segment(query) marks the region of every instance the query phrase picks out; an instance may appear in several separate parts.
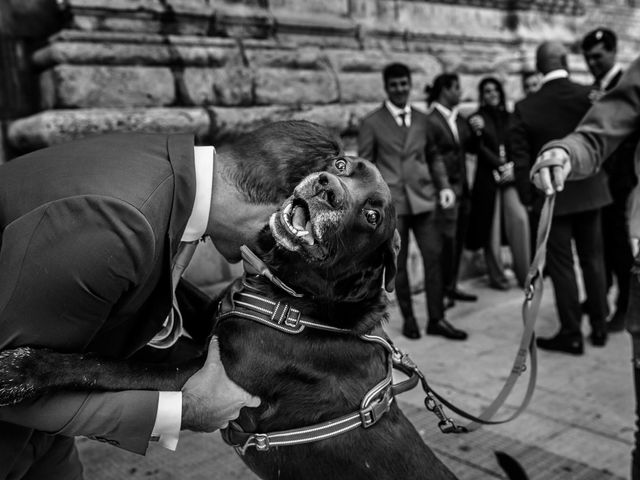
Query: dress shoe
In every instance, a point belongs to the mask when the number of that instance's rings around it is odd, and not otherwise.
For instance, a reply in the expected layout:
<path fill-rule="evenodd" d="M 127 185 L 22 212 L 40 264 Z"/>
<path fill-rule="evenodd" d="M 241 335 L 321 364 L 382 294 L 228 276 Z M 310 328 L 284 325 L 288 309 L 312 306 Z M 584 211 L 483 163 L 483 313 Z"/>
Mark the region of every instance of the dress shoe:
<path fill-rule="evenodd" d="M 449 339 L 456 340 L 465 340 L 468 336 L 466 332 L 462 330 L 456 328 L 444 319 L 441 319 L 436 321 L 429 321 L 426 331 L 427 335 L 439 335 Z"/>
<path fill-rule="evenodd" d="M 457 288 L 447 293 L 447 296 L 454 300 L 464 301 L 469 302 L 474 302 L 478 299 L 477 295 L 472 294 L 468 293 Z"/>
<path fill-rule="evenodd" d="M 577 355 L 582 355 L 584 352 L 584 345 L 582 339 L 578 337 L 570 337 L 561 335 L 557 335 L 549 338 L 536 338 L 536 345 L 541 349 L 562 352 Z"/>
<path fill-rule="evenodd" d="M 490 280 L 489 283 L 489 287 L 496 290 L 505 291 L 510 289 L 510 285 L 508 280 L 506 279 L 502 279 L 498 280 Z"/>
<path fill-rule="evenodd" d="M 411 327 L 403 326 L 402 333 L 406 338 L 413 340 L 419 339 L 421 336 L 419 330 L 416 326 Z"/>
<path fill-rule="evenodd" d="M 625 328 L 625 313 L 618 310 L 616 311 L 606 325 L 606 328 L 609 333 L 622 332 Z"/>
<path fill-rule="evenodd" d="M 602 347 L 606 345 L 608 336 L 607 331 L 603 329 L 593 330 L 590 335 L 590 340 L 593 346 Z"/>
<path fill-rule="evenodd" d="M 415 319 L 411 318 L 409 319 L 405 319 L 403 324 L 402 333 L 406 338 L 414 340 L 420 338 L 420 332 Z"/>

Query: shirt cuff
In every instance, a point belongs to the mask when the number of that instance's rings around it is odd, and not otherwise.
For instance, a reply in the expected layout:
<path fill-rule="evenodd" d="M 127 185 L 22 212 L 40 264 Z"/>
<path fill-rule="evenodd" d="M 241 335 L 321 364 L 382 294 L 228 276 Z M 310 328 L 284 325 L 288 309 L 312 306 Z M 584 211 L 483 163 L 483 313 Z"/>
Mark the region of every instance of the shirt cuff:
<path fill-rule="evenodd" d="M 182 392 L 159 392 L 157 413 L 151 437 L 151 441 L 157 441 L 159 445 L 170 450 L 176 451 L 181 426 L 182 406 Z"/>

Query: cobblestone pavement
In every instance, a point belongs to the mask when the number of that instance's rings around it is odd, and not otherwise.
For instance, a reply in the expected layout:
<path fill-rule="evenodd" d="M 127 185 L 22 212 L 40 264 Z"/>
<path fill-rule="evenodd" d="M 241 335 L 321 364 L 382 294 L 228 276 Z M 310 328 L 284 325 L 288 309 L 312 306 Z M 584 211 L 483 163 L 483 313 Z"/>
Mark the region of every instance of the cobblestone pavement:
<path fill-rule="evenodd" d="M 424 409 L 421 391 L 416 389 L 401 395 L 397 401 L 428 443 L 449 467 L 462 479 L 504 478 L 494 458 L 494 450 L 505 451 L 522 463 L 532 479 L 623 479 L 629 477 L 629 462 L 633 436 L 634 406 L 629 336 L 625 332 L 611 335 L 605 348 L 594 348 L 587 341 L 585 355 L 580 357 L 540 351 L 537 388 L 530 406 L 518 419 L 501 426 L 486 427 L 467 435 L 445 435 L 438 432 L 435 417 Z M 398 347 L 410 355 L 426 375 L 432 387 L 452 402 L 476 414 L 494 398 L 508 375 L 522 330 L 520 312 L 523 295 L 517 287 L 505 292 L 488 289 L 483 278 L 463 282 L 462 287 L 480 295 L 476 303 L 459 303 L 447 313 L 455 325 L 468 331 L 471 337 L 465 342 L 452 342 L 436 337 L 424 337 L 414 342 L 400 335 L 401 321 L 397 308 L 392 304 L 387 330 Z M 198 434 L 183 431 L 178 449 L 175 454 L 153 445 L 145 458 L 93 441 L 79 438 L 78 443 L 85 467 L 87 480 L 128 479 L 194 479 L 255 479 L 230 448 L 221 441 L 219 434 Z M 540 336 L 553 335 L 557 324 L 551 285 L 547 283 L 536 331 Z M 506 415 L 520 403 L 526 381 L 522 378 L 501 414 Z M 414 296 L 416 315 L 424 321 L 425 309 L 423 293 Z M 584 334 L 588 334 L 588 326 L 585 318 Z"/>

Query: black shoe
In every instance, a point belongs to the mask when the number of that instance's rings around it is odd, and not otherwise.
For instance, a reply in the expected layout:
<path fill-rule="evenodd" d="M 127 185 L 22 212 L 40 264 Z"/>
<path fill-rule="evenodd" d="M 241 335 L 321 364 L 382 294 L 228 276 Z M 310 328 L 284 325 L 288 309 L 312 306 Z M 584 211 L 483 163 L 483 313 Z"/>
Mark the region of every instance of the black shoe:
<path fill-rule="evenodd" d="M 590 340 L 593 346 L 602 347 L 606 345 L 608 336 L 607 331 L 603 329 L 593 330 L 590 335 Z"/>
<path fill-rule="evenodd" d="M 472 294 L 468 293 L 457 288 L 447 294 L 447 296 L 454 300 L 464 301 L 469 302 L 474 302 L 478 299 L 477 295 Z"/>
<path fill-rule="evenodd" d="M 462 330 L 456 328 L 444 319 L 441 319 L 436 321 L 429 321 L 426 331 L 427 335 L 439 335 L 449 339 L 456 340 L 465 340 L 468 336 L 466 332 Z"/>
<path fill-rule="evenodd" d="M 418 327 L 415 318 L 411 317 L 410 318 L 404 319 L 402 331 L 403 336 L 412 340 L 419 339 L 421 335 Z"/>
<path fill-rule="evenodd" d="M 412 340 L 419 339 L 421 336 L 418 328 L 417 325 L 409 326 L 405 325 L 402 330 L 402 334 L 407 338 Z"/>
<path fill-rule="evenodd" d="M 611 320 L 607 322 L 606 326 L 606 330 L 610 333 L 620 332 L 625 329 L 625 313 L 618 310 L 617 309 L 611 318 Z"/>
<path fill-rule="evenodd" d="M 557 335 L 549 338 L 536 338 L 536 345 L 540 348 L 546 350 L 562 352 L 577 355 L 582 355 L 584 352 L 584 347 L 582 339 L 580 338 L 569 337 L 561 335 Z"/>

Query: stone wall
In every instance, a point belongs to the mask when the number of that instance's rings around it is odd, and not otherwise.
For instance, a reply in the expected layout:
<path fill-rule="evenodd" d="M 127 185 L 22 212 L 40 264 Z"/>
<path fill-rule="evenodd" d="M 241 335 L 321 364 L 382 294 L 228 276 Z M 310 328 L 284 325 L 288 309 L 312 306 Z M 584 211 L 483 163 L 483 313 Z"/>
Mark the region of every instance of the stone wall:
<path fill-rule="evenodd" d="M 589 81 L 576 43 L 584 32 L 599 25 L 613 26 L 620 37 L 620 58 L 626 63 L 640 51 L 640 10 L 625 0 L 442 0 L 59 0 L 3 0 L 0 10 L 6 22 L 16 16 L 13 30 L 0 20 L 0 34 L 20 35 L 20 26 L 32 36 L 39 22 L 53 32 L 32 54 L 30 68 L 36 87 L 21 93 L 36 101 L 33 114 L 12 118 L 0 136 L 15 154 L 92 134 L 115 131 L 193 132 L 199 142 L 219 145 L 229 138 L 268 121 L 293 118 L 313 120 L 331 127 L 342 136 L 349 151 L 356 151 L 355 138 L 360 118 L 384 98 L 380 71 L 387 62 L 400 61 L 409 64 L 414 76 L 413 101 L 424 106 L 422 88 L 440 71 L 459 72 L 466 101 L 474 101 L 477 81 L 488 72 L 503 78 L 510 99 L 520 97 L 519 72 L 533 66 L 534 47 L 544 39 L 560 39 L 572 47 L 571 66 L 576 78 Z"/>
<path fill-rule="evenodd" d="M 307 118 L 329 125 L 341 134 L 351 148 L 360 118 L 383 98 L 380 69 L 394 59 L 409 64 L 414 74 L 414 102 L 422 103 L 422 87 L 442 70 L 460 73 L 466 100 L 475 100 L 475 87 L 480 76 L 492 72 L 505 80 L 511 98 L 520 97 L 519 71 L 531 66 L 534 46 L 543 39 L 556 38 L 571 44 L 593 24 L 615 24 L 622 40 L 621 55 L 626 62 L 638 48 L 638 11 L 622 1 L 607 2 L 607 7 L 587 8 L 604 2 L 536 0 L 532 2 L 499 0 L 418 1 L 386 0 L 216 0 L 66 0 L 63 24 L 32 57 L 39 84 L 39 113 L 11 122 L 6 137 L 15 151 L 25 151 L 94 133 L 123 130 L 195 132 L 200 142 L 217 143 L 266 121 L 288 118 Z M 571 60 L 579 78 L 586 78 L 583 62 L 577 53 Z"/>

